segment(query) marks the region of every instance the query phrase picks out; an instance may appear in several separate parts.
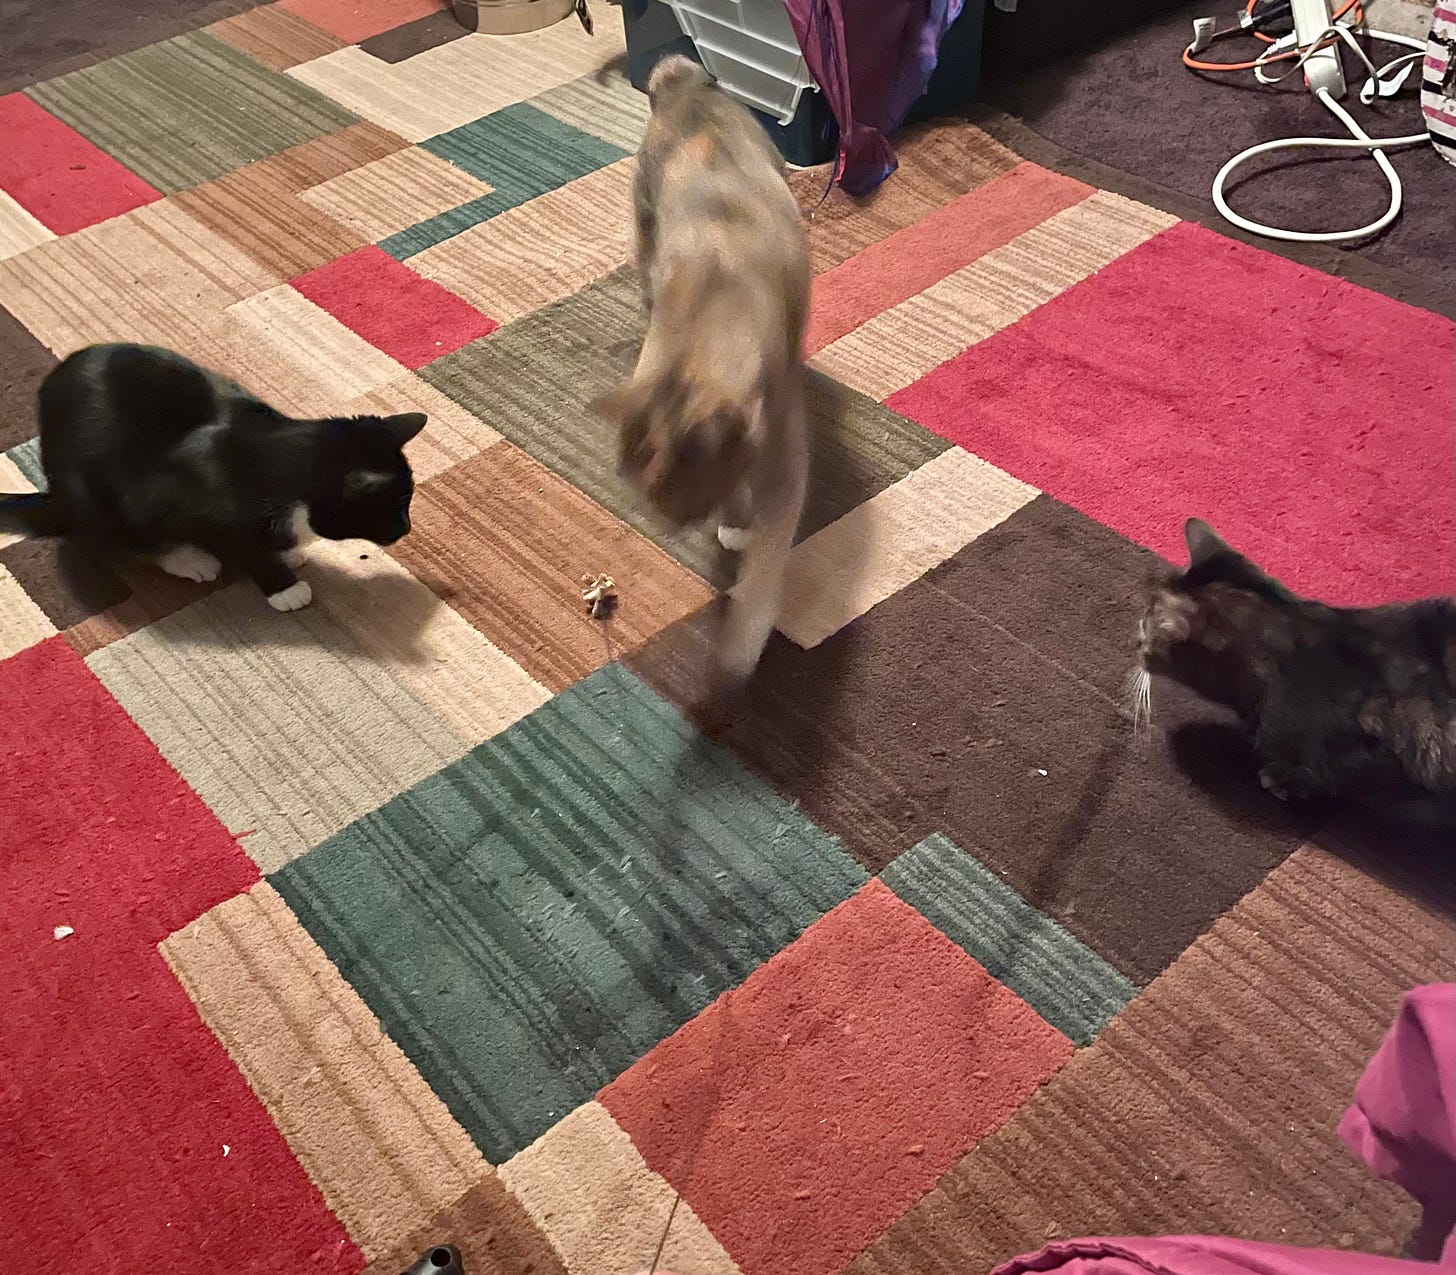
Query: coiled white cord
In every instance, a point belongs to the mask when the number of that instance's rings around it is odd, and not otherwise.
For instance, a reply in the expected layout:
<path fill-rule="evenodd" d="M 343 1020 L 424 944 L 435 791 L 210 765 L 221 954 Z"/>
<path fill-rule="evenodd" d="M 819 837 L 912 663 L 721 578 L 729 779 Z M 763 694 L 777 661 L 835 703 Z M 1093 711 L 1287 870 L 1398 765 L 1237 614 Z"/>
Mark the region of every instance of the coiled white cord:
<path fill-rule="evenodd" d="M 1212 199 L 1220 214 L 1233 225 L 1254 234 L 1286 241 L 1324 243 L 1345 242 L 1373 235 L 1387 228 L 1399 215 L 1403 200 L 1403 186 L 1384 149 L 1428 142 L 1427 132 L 1391 138 L 1371 138 L 1325 88 L 1320 88 L 1313 95 L 1349 130 L 1351 138 L 1297 137 L 1256 144 L 1230 159 L 1219 171 L 1212 185 Z M 1283 150 L 1307 148 L 1368 150 L 1385 177 L 1390 189 L 1390 202 L 1384 214 L 1365 226 L 1349 230 L 1306 232 L 1265 225 L 1238 214 L 1229 205 L 1223 191 L 1228 180 L 1243 165 L 1259 156 Z M 1366 87 L 1372 98 L 1391 73 L 1403 65 L 1408 65 L 1424 55 L 1425 45 L 1407 36 L 1382 31 L 1366 30 L 1365 35 L 1417 50 L 1377 68 L 1362 50 L 1348 26 L 1337 22 L 1309 44 L 1289 69 L 1279 76 L 1267 78 L 1262 70 L 1282 48 L 1277 45 L 1255 62 L 1254 73 L 1261 83 L 1272 84 L 1303 68 L 1304 63 L 1317 51 L 1335 39 L 1349 46 L 1371 74 Z"/>

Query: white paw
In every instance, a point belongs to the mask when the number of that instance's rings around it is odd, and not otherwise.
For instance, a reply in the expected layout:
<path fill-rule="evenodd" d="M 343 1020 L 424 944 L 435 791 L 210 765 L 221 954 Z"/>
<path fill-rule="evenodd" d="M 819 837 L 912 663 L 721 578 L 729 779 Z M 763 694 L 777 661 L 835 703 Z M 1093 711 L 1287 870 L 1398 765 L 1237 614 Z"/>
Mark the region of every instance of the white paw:
<path fill-rule="evenodd" d="M 280 555 L 282 561 L 291 568 L 297 568 L 303 564 L 306 559 L 306 552 L 300 547 L 295 547 L 284 551 Z"/>
<path fill-rule="evenodd" d="M 722 648 L 718 654 L 718 667 L 720 672 L 731 680 L 746 681 L 756 669 L 760 653 L 749 646 L 733 645 Z"/>
<path fill-rule="evenodd" d="M 720 669 L 732 678 L 745 680 L 754 672 L 773 630 L 772 612 L 764 611 L 746 615 L 740 610 L 738 614 L 730 614 L 730 619 L 722 638 L 717 657 Z"/>
<path fill-rule="evenodd" d="M 1259 775 L 1259 780 L 1262 787 L 1274 797 L 1282 802 L 1287 802 L 1290 798 L 1290 793 L 1283 785 L 1266 770 L 1260 770 Z"/>
<path fill-rule="evenodd" d="M 216 580 L 220 576 L 221 565 L 218 559 L 210 553 L 195 546 L 184 544 L 175 547 L 160 555 L 156 561 L 163 571 L 177 577 L 198 582 L 208 582 Z"/>
<path fill-rule="evenodd" d="M 287 588 L 267 596 L 268 605 L 281 612 L 296 611 L 308 605 L 312 600 L 312 589 L 306 581 L 299 580 Z"/>
<path fill-rule="evenodd" d="M 746 548 L 750 539 L 750 532 L 746 529 L 720 525 L 717 530 L 717 537 L 721 546 L 730 551 L 739 552 Z"/>

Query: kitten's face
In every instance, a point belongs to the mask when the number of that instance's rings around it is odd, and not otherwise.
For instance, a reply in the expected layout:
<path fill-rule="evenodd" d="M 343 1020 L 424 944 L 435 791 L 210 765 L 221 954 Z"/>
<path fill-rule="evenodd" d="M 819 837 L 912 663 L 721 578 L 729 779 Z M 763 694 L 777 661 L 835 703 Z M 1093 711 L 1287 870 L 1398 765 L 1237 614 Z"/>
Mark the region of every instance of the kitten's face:
<path fill-rule="evenodd" d="M 365 417 L 335 422 L 318 467 L 315 485 L 307 504 L 310 527 L 321 537 L 337 540 L 365 539 L 384 546 L 396 542 L 410 530 L 409 509 L 413 493 L 412 473 L 402 447 L 424 427 L 427 418 L 418 412 L 389 417 Z"/>
<path fill-rule="evenodd" d="M 1180 681 L 1179 671 L 1191 662 L 1199 662 L 1205 657 L 1226 648 L 1227 642 L 1217 630 L 1216 616 L 1206 613 L 1205 600 L 1200 598 L 1198 589 L 1186 589 L 1182 574 L 1171 578 L 1164 586 L 1155 590 L 1138 628 L 1140 662 L 1149 672 L 1176 677 Z"/>
<path fill-rule="evenodd" d="M 748 411 L 670 379 L 648 387 L 631 380 L 593 404 L 594 410 L 619 425 L 619 470 L 667 520 L 678 526 L 703 521 L 725 505 L 743 479 L 754 459 L 755 445 Z"/>
<path fill-rule="evenodd" d="M 1186 530 L 1190 556 L 1189 570 L 1175 574 L 1154 590 L 1138 628 L 1138 655 L 1140 666 L 1150 673 L 1169 677 L 1211 700 L 1243 711 L 1260 688 L 1271 655 L 1287 643 L 1288 621 L 1267 590 L 1280 588 L 1255 566 L 1232 550 L 1205 524 L 1191 519 Z"/>

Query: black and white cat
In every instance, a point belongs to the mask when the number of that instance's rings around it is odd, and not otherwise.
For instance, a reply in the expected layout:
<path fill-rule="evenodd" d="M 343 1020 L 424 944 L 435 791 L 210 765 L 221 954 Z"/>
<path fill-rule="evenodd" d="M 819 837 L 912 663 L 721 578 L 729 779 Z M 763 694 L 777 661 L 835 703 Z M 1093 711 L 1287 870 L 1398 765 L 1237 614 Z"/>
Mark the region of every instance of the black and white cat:
<path fill-rule="evenodd" d="M 427 423 L 424 413 L 303 420 L 282 415 L 238 386 L 172 352 L 130 343 L 89 346 L 69 356 L 47 376 L 39 391 L 39 442 L 48 491 L 0 497 L 0 530 L 76 538 L 98 551 L 151 555 L 170 574 L 198 581 L 216 580 L 225 563 L 251 575 L 275 610 L 297 610 L 312 601 L 311 587 L 295 575 L 301 531 L 332 539 L 365 539 L 387 546 L 408 532 L 413 479 L 402 449 Z"/>

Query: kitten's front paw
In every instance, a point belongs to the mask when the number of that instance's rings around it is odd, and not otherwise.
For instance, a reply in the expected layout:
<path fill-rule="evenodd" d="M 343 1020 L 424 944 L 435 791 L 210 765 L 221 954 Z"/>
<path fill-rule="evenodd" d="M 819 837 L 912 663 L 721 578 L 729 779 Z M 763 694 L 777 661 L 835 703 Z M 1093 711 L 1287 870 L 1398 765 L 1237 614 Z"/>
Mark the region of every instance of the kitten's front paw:
<path fill-rule="evenodd" d="M 717 537 L 720 544 L 723 548 L 731 552 L 740 552 L 746 548 L 750 539 L 750 532 L 746 529 L 720 525 L 717 530 Z"/>
<path fill-rule="evenodd" d="M 312 590 L 307 581 L 299 580 L 281 591 L 268 595 L 267 600 L 270 606 L 281 612 L 296 611 L 308 605 L 312 600 Z"/>
<path fill-rule="evenodd" d="M 1320 781 L 1316 774 L 1307 768 L 1285 764 L 1272 763 L 1263 766 L 1259 772 L 1259 780 L 1262 787 L 1280 801 L 1307 801 L 1332 796 L 1334 791 Z"/>
<path fill-rule="evenodd" d="M 301 566 L 306 559 L 305 549 L 297 547 L 282 551 L 280 555 L 283 562 L 289 567 L 295 569 Z"/>
<path fill-rule="evenodd" d="M 221 571 L 220 561 L 212 554 L 195 546 L 185 544 L 172 548 L 158 557 L 157 562 L 163 571 L 176 577 L 199 582 L 209 582 L 217 580 Z"/>
<path fill-rule="evenodd" d="M 1259 771 L 1259 781 L 1262 787 L 1278 800 L 1283 801 L 1289 801 L 1292 795 L 1277 773 L 1266 767 Z"/>

